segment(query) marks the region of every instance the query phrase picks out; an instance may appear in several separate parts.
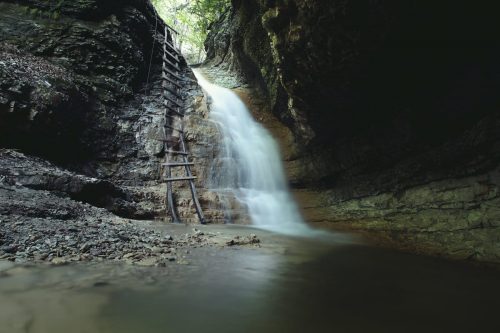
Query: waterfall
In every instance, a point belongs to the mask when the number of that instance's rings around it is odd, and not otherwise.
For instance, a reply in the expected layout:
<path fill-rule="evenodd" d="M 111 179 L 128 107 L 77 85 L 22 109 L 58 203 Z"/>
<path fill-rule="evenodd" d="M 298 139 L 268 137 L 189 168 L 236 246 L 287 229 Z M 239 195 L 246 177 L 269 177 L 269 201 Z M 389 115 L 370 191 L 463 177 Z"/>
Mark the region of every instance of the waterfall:
<path fill-rule="evenodd" d="M 235 93 L 231 90 L 209 83 L 199 72 L 195 72 L 198 82 L 211 98 L 211 106 L 210 117 L 219 127 L 222 137 L 222 141 L 219 155 L 214 161 L 210 187 L 221 192 L 230 191 L 247 208 L 253 224 L 258 227 L 282 233 L 293 234 L 303 234 L 310 230 L 303 221 L 298 209 L 289 191 L 278 145 L 265 128 L 255 121 L 244 104 Z"/>

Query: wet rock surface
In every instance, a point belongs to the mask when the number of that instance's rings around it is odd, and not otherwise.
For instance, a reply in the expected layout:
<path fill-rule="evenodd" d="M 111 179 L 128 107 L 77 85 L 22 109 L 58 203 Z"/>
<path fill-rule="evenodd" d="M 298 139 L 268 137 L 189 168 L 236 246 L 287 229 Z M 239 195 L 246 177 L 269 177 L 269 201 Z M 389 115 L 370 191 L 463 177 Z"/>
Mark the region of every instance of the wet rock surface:
<path fill-rule="evenodd" d="M 255 234 L 250 234 L 252 235 L 244 237 L 238 236 L 237 236 L 232 239 L 225 244 L 229 246 L 242 245 L 254 245 L 259 246 L 257 245 L 261 242 L 260 241 Z"/>
<path fill-rule="evenodd" d="M 500 86 L 497 63 L 500 41 L 493 33 L 498 25 L 487 6 L 472 7 L 449 1 L 442 2 L 430 9 L 426 4 L 416 1 L 399 4 L 384 1 L 360 4 L 355 1 L 245 1 L 233 0 L 233 9 L 214 24 L 206 44 L 210 65 L 228 71 L 261 92 L 267 103 L 257 107 L 270 115 L 261 119 L 273 128 L 277 120 L 289 128 L 294 136 L 273 133 L 282 143 L 286 168 L 307 220 L 335 228 L 374 231 L 390 244 L 412 250 L 454 257 L 497 262 L 500 252 L 498 245 L 497 211 L 493 209 L 491 196 L 474 194 L 477 188 L 488 187 L 487 193 L 498 193 L 497 171 L 500 161 L 498 97 L 494 91 Z M 479 227 L 469 221 L 469 216 L 477 214 L 485 227 Z M 467 29 L 462 22 L 471 22 Z"/>
<path fill-rule="evenodd" d="M 136 0 L 124 1 L 91 0 L 79 1 L 27 1 L 0 1 L 0 258 L 17 261 L 45 261 L 58 264 L 76 261 L 115 260 L 147 265 L 159 265 L 171 261 L 178 261 L 176 250 L 212 244 L 212 235 L 196 233 L 169 238 L 155 231 L 137 227 L 137 220 L 168 220 L 165 200 L 166 186 L 161 178 L 165 153 L 164 111 L 161 84 L 161 51 L 160 42 L 164 24 L 157 19 L 149 1 Z M 185 131 L 187 145 L 192 159 L 201 201 L 208 222 L 225 222 L 219 195 L 208 190 L 206 182 L 211 173 L 212 161 L 218 148 L 219 133 L 215 125 L 208 120 L 207 100 L 198 86 L 190 69 L 181 63 L 185 79 L 181 95 L 186 115 L 183 123 L 174 124 Z M 175 201 L 183 223 L 198 223 L 187 184 L 175 184 Z"/>
<path fill-rule="evenodd" d="M 0 147 L 20 150 L 21 155 L 1 154 L 2 175 L 10 183 L 17 183 L 35 189 L 64 193 L 71 198 L 107 208 L 118 215 L 137 218 L 151 218 L 164 215 L 163 190 L 159 178 L 159 157 L 162 153 L 161 136 L 162 117 L 154 115 L 161 103 L 150 90 L 160 86 L 159 73 L 160 53 L 158 47 L 153 48 L 155 20 L 153 9 L 144 1 L 109 2 L 93 1 L 63 2 L 47 1 L 0 2 L 0 41 L 1 45 L 0 78 Z M 91 19 L 84 14 L 98 9 L 102 11 Z M 151 59 L 151 68 L 148 67 L 146 59 Z"/>
<path fill-rule="evenodd" d="M 96 16 L 93 21 L 82 20 L 72 14 L 64 15 L 64 8 L 70 7 L 84 11 L 89 4 L 102 5 L 105 1 L 86 1 L 69 4 L 50 1 L 43 3 L 26 1 L 23 6 L 16 3 L 1 2 L 0 39 L 2 46 L 2 64 L 0 68 L 2 83 L 0 114 L 2 130 L 0 137 L 2 145 L 21 149 L 65 163 L 100 157 L 103 147 L 95 139 L 102 138 L 108 141 L 120 133 L 114 121 L 122 113 L 123 101 L 132 98 L 146 78 L 149 69 L 146 60 L 150 58 L 153 40 L 154 20 L 147 11 L 146 2 L 113 4 L 115 14 L 104 18 Z M 154 63 L 159 63 L 159 52 L 155 52 Z M 50 14 L 54 12 L 60 13 L 56 19 Z"/>
<path fill-rule="evenodd" d="M 0 255 L 0 259 L 12 261 L 19 263 L 34 261 L 39 262 L 49 262 L 56 265 L 61 265 L 73 262 L 102 261 L 117 261 L 147 266 L 161 266 L 168 262 L 178 261 L 191 248 L 207 246 L 224 246 L 227 241 L 224 235 L 194 229 L 188 233 L 171 235 L 161 230 L 158 223 L 134 221 L 117 217 L 104 208 L 98 208 L 89 204 L 73 200 L 63 192 L 31 189 L 20 184 L 11 184 L 4 176 L 0 181 Z M 248 245 L 260 242 L 254 235 L 249 236 L 236 236 L 237 242 L 229 245 Z"/>
<path fill-rule="evenodd" d="M 165 151 L 164 111 L 161 94 L 161 46 L 162 21 L 156 19 L 153 9 L 148 1 L 114 1 L 91 0 L 71 2 L 0 1 L 0 53 L 0 146 L 10 150 L 0 154 L 1 174 L 9 184 L 17 184 L 33 189 L 57 192 L 70 198 L 104 208 L 122 217 L 146 219 L 166 218 L 165 183 L 161 181 Z M 202 204 L 207 211 L 207 221 L 224 221 L 217 195 L 205 190 L 207 179 L 210 175 L 211 161 L 217 149 L 219 136 L 216 126 L 207 120 L 208 112 L 206 101 L 190 70 L 182 63 L 185 79 L 182 95 L 186 117 L 174 126 L 184 127 L 188 149 L 195 164 L 194 172 L 200 192 Z M 175 184 L 176 201 L 182 221 L 197 223 L 187 184 Z"/>
<path fill-rule="evenodd" d="M 71 172 L 60 168 L 43 159 L 27 156 L 17 151 L 4 149 L 0 150 L 0 183 L 6 186 L 10 186 L 15 193 L 16 188 L 40 191 L 52 192 L 62 197 L 88 203 L 98 207 L 102 207 L 117 214 L 122 215 L 133 214 L 139 210 L 130 193 L 122 189 L 108 181 L 89 177 Z M 5 208 L 10 204 L 6 199 L 0 209 L 5 209 L 5 214 L 11 211 Z"/>
<path fill-rule="evenodd" d="M 210 246 L 224 246 L 228 241 L 224 235 L 193 229 L 192 232 L 172 235 L 160 229 L 161 223 L 142 222 L 120 218 L 112 213 L 114 207 L 121 210 L 134 201 L 127 201 L 125 191 L 109 183 L 101 181 L 62 170 L 39 158 L 28 157 L 15 151 L 3 150 L 0 154 L 0 260 L 13 261 L 17 263 L 36 262 L 48 262 L 55 265 L 62 265 L 74 262 L 116 261 L 145 266 L 163 266 L 169 262 L 186 263 L 185 255 L 192 248 Z M 247 245 L 260 242 L 255 236 L 236 236 L 239 241 L 229 245 Z M 96 202 L 100 198 L 113 203 L 110 207 L 98 208 Z M 81 201 L 87 188 L 92 190 L 87 198 L 91 204 Z"/>
<path fill-rule="evenodd" d="M 55 207 L 50 217 L 30 217 L 15 215 L 6 216 L 0 214 L 0 260 L 6 260 L 18 263 L 34 262 L 48 262 L 54 265 L 65 265 L 73 262 L 114 261 L 143 266 L 164 266 L 169 262 L 184 263 L 186 255 L 193 248 L 212 246 L 222 246 L 224 242 L 219 235 L 209 232 L 202 232 L 196 229 L 189 233 L 173 236 L 161 231 L 157 231 L 147 225 L 141 224 L 127 220 L 121 220 L 93 207 L 86 205 L 71 206 L 62 204 Z M 259 239 L 254 235 L 248 236 L 238 236 L 225 244 L 229 246 L 259 244 Z M 78 213 L 78 216 L 71 216 L 72 213 Z"/>

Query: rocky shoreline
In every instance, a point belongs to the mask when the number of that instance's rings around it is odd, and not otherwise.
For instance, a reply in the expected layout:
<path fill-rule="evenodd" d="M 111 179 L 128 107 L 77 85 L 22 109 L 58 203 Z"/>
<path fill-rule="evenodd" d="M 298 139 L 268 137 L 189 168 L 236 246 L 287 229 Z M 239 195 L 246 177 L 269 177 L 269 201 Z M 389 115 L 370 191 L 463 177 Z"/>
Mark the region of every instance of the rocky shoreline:
<path fill-rule="evenodd" d="M 158 223 L 111 218 L 93 207 L 87 205 L 86 209 L 92 216 L 96 213 L 102 217 L 83 217 L 76 220 L 62 220 L 42 218 L 30 218 L 15 216 L 0 216 L 0 260 L 6 260 L 18 263 L 49 263 L 55 265 L 61 265 L 77 262 L 99 262 L 110 261 L 143 266 L 153 266 L 164 267 L 170 262 L 176 262 L 180 264 L 187 264 L 186 256 L 190 254 L 190 249 L 202 247 L 249 246 L 260 246 L 260 241 L 255 234 L 229 237 L 220 233 L 206 232 L 193 228 L 191 233 L 171 234 L 158 228 Z"/>
<path fill-rule="evenodd" d="M 172 224 L 164 223 L 162 219 L 132 219 L 118 216 L 131 209 L 137 211 L 141 201 L 147 202 L 148 198 L 137 198 L 123 188 L 110 182 L 78 174 L 61 168 L 42 159 L 8 149 L 0 149 L 0 259 L 20 263 L 34 262 L 60 265 L 76 262 L 89 262 L 112 261 L 145 266 L 164 266 L 169 262 L 185 263 L 190 250 L 197 247 L 218 246 L 258 245 L 260 241 L 255 235 L 229 237 L 220 233 L 204 232 L 192 227 L 181 232 L 172 232 L 163 229 L 174 228 Z M 146 205 L 142 210 L 147 211 Z"/>
<path fill-rule="evenodd" d="M 0 259 L 18 262 L 46 262 L 54 264 L 81 262 L 114 261 L 161 267 L 168 262 L 181 262 L 190 248 L 204 246 L 230 246 L 257 242 L 251 236 L 232 239 L 188 229 L 179 235 L 160 231 L 168 221 L 165 202 L 166 184 L 160 180 L 165 153 L 161 80 L 162 49 L 154 38 L 163 32 L 148 1 L 120 1 L 86 0 L 58 4 L 55 19 L 52 4 L 33 1 L 0 1 L 0 45 Z M 185 139 L 193 161 L 198 191 L 206 219 L 214 224 L 225 220 L 218 195 L 205 188 L 212 160 L 218 150 L 218 133 L 215 125 L 207 120 L 208 111 L 205 99 L 190 70 L 183 63 L 182 70 L 186 80 L 181 93 L 185 102 Z M 187 184 L 175 184 L 176 206 L 183 223 L 198 223 Z"/>

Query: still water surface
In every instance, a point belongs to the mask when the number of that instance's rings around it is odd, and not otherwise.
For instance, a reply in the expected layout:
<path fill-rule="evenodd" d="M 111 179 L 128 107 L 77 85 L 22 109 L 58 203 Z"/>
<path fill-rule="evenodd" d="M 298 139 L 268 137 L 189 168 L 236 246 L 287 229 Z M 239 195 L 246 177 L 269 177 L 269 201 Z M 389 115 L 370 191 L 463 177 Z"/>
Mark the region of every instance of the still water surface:
<path fill-rule="evenodd" d="M 206 227 L 229 234 L 257 233 L 262 241 L 262 248 L 199 248 L 186 255 L 185 264 L 174 263 L 164 268 L 141 267 L 118 264 L 83 264 L 58 267 L 34 266 L 11 266 L 4 262 L 0 264 L 0 333 L 28 332 L 119 332 L 123 333 L 152 332 L 417 332 L 498 332 L 500 327 L 500 275 L 498 271 L 431 258 L 400 253 L 347 242 L 345 238 L 333 236 L 326 239 L 301 239 L 238 227 Z"/>

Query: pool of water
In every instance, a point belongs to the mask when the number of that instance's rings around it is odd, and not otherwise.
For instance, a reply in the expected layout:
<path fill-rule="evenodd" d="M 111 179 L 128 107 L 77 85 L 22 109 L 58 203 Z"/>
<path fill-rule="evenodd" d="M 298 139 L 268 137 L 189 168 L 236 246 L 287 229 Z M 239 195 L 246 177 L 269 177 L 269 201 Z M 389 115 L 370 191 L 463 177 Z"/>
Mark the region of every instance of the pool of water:
<path fill-rule="evenodd" d="M 406 254 L 362 245 L 337 235 L 315 239 L 301 239 L 238 227 L 206 227 L 226 234 L 257 233 L 263 242 L 261 248 L 198 248 L 185 253 L 183 260 L 163 267 L 143 267 L 111 263 L 83 264 L 55 267 L 42 265 L 17 266 L 4 262 L 0 263 L 0 332 L 62 332 L 273 332 L 484 332 L 500 328 L 497 318 L 500 308 L 500 275 L 499 271 L 433 258 Z M 184 232 L 183 227 L 177 227 L 176 232 Z"/>

